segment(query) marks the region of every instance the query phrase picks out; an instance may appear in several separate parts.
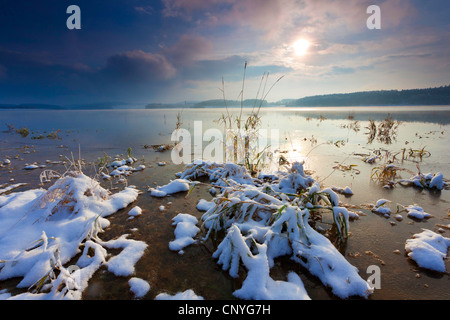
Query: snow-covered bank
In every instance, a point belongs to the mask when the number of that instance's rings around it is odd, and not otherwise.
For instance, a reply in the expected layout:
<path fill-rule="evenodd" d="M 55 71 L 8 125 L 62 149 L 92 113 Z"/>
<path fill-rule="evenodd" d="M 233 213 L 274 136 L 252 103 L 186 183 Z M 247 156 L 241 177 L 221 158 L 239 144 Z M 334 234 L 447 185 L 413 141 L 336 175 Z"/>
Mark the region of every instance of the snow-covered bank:
<path fill-rule="evenodd" d="M 34 189 L 0 196 L 0 280 L 16 277 L 22 278 L 17 287 L 28 288 L 28 292 L 10 297 L 12 299 L 81 299 L 82 292 L 87 287 L 89 278 L 104 264 L 113 271 L 118 269 L 114 265 L 120 265 L 119 274 L 130 274 L 133 270 L 133 266 L 143 253 L 147 245 L 141 241 L 129 240 L 124 237 L 104 243 L 98 236 L 109 223 L 106 217 L 127 206 L 138 198 L 138 192 L 135 188 L 129 187 L 120 192 L 113 194 L 101 187 L 99 183 L 80 172 L 68 172 L 47 189 Z M 109 259 L 106 248 L 120 247 L 125 249 L 117 256 Z M 70 266 L 66 266 L 80 252 L 80 258 Z"/>

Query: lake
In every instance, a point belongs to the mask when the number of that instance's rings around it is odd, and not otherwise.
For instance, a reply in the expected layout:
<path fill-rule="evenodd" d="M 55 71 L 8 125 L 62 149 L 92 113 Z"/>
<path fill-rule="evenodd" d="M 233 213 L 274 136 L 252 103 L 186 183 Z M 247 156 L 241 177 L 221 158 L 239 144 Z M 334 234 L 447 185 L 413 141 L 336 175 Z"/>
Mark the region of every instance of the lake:
<path fill-rule="evenodd" d="M 400 178 L 411 178 L 411 172 L 433 173 L 441 172 L 446 179 L 450 176 L 450 106 L 396 107 L 261 108 L 261 129 L 276 130 L 278 139 L 278 151 L 289 161 L 305 161 L 304 168 L 324 186 L 350 187 L 354 194 L 350 196 L 340 196 L 340 200 L 360 214 L 359 218 L 350 222 L 350 236 L 345 246 L 339 249 L 349 262 L 358 268 L 362 278 L 368 278 L 367 268 L 371 265 L 379 265 L 381 272 L 381 288 L 376 290 L 369 299 L 450 299 L 449 273 L 436 273 L 420 268 L 406 256 L 404 248 L 406 240 L 424 228 L 436 231 L 440 228 L 443 236 L 450 237 L 450 230 L 439 226 L 450 226 L 450 190 L 430 190 L 398 185 L 389 189 L 373 179 L 374 170 L 390 161 L 400 169 Z M 152 288 L 146 297 L 151 299 L 161 292 L 177 292 L 191 289 L 206 299 L 234 299 L 232 292 L 238 288 L 242 279 L 234 280 L 218 266 L 212 257 L 211 245 L 197 245 L 188 247 L 182 256 L 168 249 L 168 242 L 174 239 L 172 219 L 179 212 L 192 214 L 199 218 L 203 213 L 195 209 L 198 199 L 212 199 L 206 187 L 197 187 L 187 198 L 181 193 L 162 198 L 151 197 L 146 191 L 148 187 L 167 184 L 185 165 L 171 162 L 171 151 L 157 152 L 148 146 L 171 143 L 171 135 L 177 125 L 177 114 L 181 115 L 181 127 L 188 130 L 194 139 L 209 129 L 225 130 L 217 120 L 228 111 L 222 108 L 178 109 L 79 110 L 55 111 L 45 110 L 0 110 L 0 160 L 11 158 L 11 165 L 0 168 L 0 185 L 11 182 L 29 184 L 16 191 L 38 187 L 41 169 L 27 171 L 21 169 L 34 162 L 63 173 L 67 167 L 60 160 L 82 157 L 86 162 L 85 173 L 95 174 L 93 163 L 106 156 L 125 155 L 130 147 L 134 157 L 147 168 L 128 177 L 127 184 L 144 191 L 135 203 L 144 209 L 142 216 L 129 221 L 126 208 L 107 218 L 112 223 L 100 237 L 107 240 L 137 228 L 132 237 L 144 241 L 149 245 L 145 254 L 136 264 L 136 276 L 148 281 Z M 131 299 L 126 278 L 116 277 L 105 270 L 101 270 L 94 275 L 83 297 L 87 299 Z M 284 258 L 277 261 L 272 276 L 276 280 L 287 269 L 298 272 L 311 299 L 335 299 L 328 289 L 294 262 Z M 405 206 L 416 204 L 432 215 L 430 219 L 412 220 L 403 213 L 403 221 L 371 212 L 368 206 L 379 199 L 389 199 L 394 212 L 397 204 Z M 387 118 L 392 126 L 383 134 L 369 130 L 370 125 L 381 126 Z M 8 131 L 7 123 L 16 129 L 29 128 L 27 136 Z M 104 182 L 105 187 L 121 189 L 123 184 L 114 182 Z M 14 279 L 0 283 L 0 287 L 14 288 Z M 373 164 L 362 160 L 372 155 L 379 155 Z M 194 132 L 195 121 L 201 121 L 202 132 Z M 326 228 L 330 221 L 320 221 L 318 226 Z M 159 211 L 161 205 L 167 206 L 165 211 Z M 229 109 L 235 115 L 240 109 Z M 250 110 L 243 109 L 244 118 Z M 159 166 L 158 162 L 166 162 L 166 166 Z M 446 265 L 448 271 L 450 266 L 447 258 Z"/>

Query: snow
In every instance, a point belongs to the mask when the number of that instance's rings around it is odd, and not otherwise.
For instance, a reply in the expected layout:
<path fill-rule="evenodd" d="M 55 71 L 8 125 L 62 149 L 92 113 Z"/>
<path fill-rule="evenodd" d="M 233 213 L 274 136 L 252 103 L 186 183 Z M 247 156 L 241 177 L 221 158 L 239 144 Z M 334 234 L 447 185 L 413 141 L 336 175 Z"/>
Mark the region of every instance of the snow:
<path fill-rule="evenodd" d="M 309 187 L 313 184 L 314 180 L 311 176 L 308 176 L 304 173 L 303 164 L 296 161 L 292 166 L 291 170 L 291 174 L 288 175 L 283 178 L 282 179 L 279 184 L 278 187 L 280 191 L 287 193 L 295 194 L 302 189 L 305 189 Z"/>
<path fill-rule="evenodd" d="M 30 164 L 32 165 L 28 165 L 23 168 L 25 170 L 31 170 L 39 168 L 39 166 L 35 164 Z"/>
<path fill-rule="evenodd" d="M 142 209 L 138 206 L 136 206 L 132 208 L 128 213 L 128 215 L 132 216 L 133 217 L 138 216 L 142 214 Z"/>
<path fill-rule="evenodd" d="M 135 298 L 141 298 L 145 296 L 150 289 L 150 284 L 146 281 L 142 279 L 136 277 L 132 277 L 128 282 L 130 286 L 130 291 L 134 293 Z"/>
<path fill-rule="evenodd" d="M 428 186 L 430 188 L 435 188 L 441 190 L 444 188 L 445 184 L 443 180 L 443 174 L 439 172 L 435 175 L 434 175 L 430 182 Z"/>
<path fill-rule="evenodd" d="M 109 223 L 106 217 L 127 206 L 136 200 L 139 191 L 130 187 L 114 194 L 105 189 L 96 181 L 79 172 L 68 172 L 47 189 L 33 189 L 21 192 L 15 192 L 5 195 L 0 195 L 0 264 L 0 281 L 16 277 L 21 279 L 16 287 L 29 288 L 29 292 L 9 297 L 13 299 L 81 299 L 81 295 L 91 277 L 101 266 L 106 264 L 112 272 L 123 275 L 130 275 L 134 270 L 134 265 L 141 256 L 147 245 L 143 242 L 127 239 L 123 236 L 118 239 L 104 242 L 98 236 Z M 107 248 L 124 248 L 118 256 L 107 259 Z M 80 257 L 72 266 L 64 266 L 81 251 Z M 59 269 L 59 274 L 53 271 Z M 40 291 L 45 289 L 45 294 Z M 41 288 L 39 283 L 44 284 Z"/>
<path fill-rule="evenodd" d="M 7 289 L 2 289 L 4 290 L 0 290 L 0 300 L 5 300 L 11 297 L 11 294 L 7 292 Z"/>
<path fill-rule="evenodd" d="M 116 159 L 116 160 L 111 163 L 110 166 L 114 168 L 119 167 L 125 166 L 125 165 L 134 163 L 137 160 L 129 156 L 129 158 L 121 160 Z"/>
<path fill-rule="evenodd" d="M 175 221 L 173 223 L 176 227 L 174 232 L 175 240 L 169 242 L 169 248 L 173 251 L 177 251 L 182 254 L 182 249 L 196 242 L 194 238 L 200 230 L 196 225 L 198 222 L 197 218 L 191 215 L 183 213 L 180 213 L 171 220 Z"/>
<path fill-rule="evenodd" d="M 174 295 L 171 295 L 166 293 L 162 293 L 158 294 L 155 298 L 155 300 L 204 300 L 204 298 L 195 294 L 195 292 L 191 289 L 189 289 L 183 292 L 179 292 Z"/>
<path fill-rule="evenodd" d="M 211 208 L 215 206 L 214 202 L 205 200 L 206 199 L 200 199 L 197 205 L 197 209 L 201 211 L 207 211 Z"/>
<path fill-rule="evenodd" d="M 432 216 L 428 213 L 424 212 L 423 208 L 417 205 L 410 205 L 406 207 L 405 207 L 408 217 L 412 218 L 421 219 L 419 220 L 423 219 L 431 217 Z"/>
<path fill-rule="evenodd" d="M 0 195 L 12 190 L 16 189 L 23 186 L 28 185 L 25 183 L 16 183 L 18 184 L 14 184 L 7 186 L 3 186 L 5 187 L 0 188 Z"/>
<path fill-rule="evenodd" d="M 438 172 L 435 174 L 431 173 L 423 174 L 419 172 L 417 175 L 413 176 L 409 179 L 402 179 L 398 181 L 401 183 L 405 183 L 416 186 L 416 187 L 432 189 L 436 189 L 440 190 L 444 189 L 447 185 L 447 183 L 443 176 L 442 172 Z"/>
<path fill-rule="evenodd" d="M 450 239 L 436 233 L 430 230 L 422 229 L 423 231 L 418 234 L 414 234 L 412 238 L 407 240 L 405 245 L 405 249 L 408 254 L 408 257 L 415 261 L 420 267 L 440 272 L 446 272 L 444 260 L 447 256 L 448 247 L 450 246 Z"/>
<path fill-rule="evenodd" d="M 390 202 L 389 200 L 383 199 L 379 199 L 378 201 L 377 199 L 376 206 L 378 207 L 382 206 Z"/>
<path fill-rule="evenodd" d="M 102 173 L 102 178 L 105 179 L 110 179 L 110 177 L 128 176 L 135 172 L 144 170 L 146 168 L 145 165 L 140 165 L 136 168 L 133 167 L 129 165 L 131 165 L 137 161 L 137 159 L 131 157 L 126 159 L 120 160 L 117 159 L 108 166 L 114 169 L 111 173 L 108 174 Z"/>
<path fill-rule="evenodd" d="M 152 196 L 157 197 L 164 197 L 170 194 L 181 192 L 190 190 L 189 189 L 189 181 L 184 179 L 175 179 L 166 185 L 157 187 L 156 189 L 154 188 L 150 188 L 149 191 L 150 191 Z"/>
<path fill-rule="evenodd" d="M 391 202 L 390 201 L 385 199 L 379 199 L 374 206 L 373 204 L 372 207 L 372 212 L 378 213 L 384 215 L 385 217 L 389 217 L 391 213 L 391 209 L 386 205 Z"/>
<path fill-rule="evenodd" d="M 108 270 L 118 276 L 128 276 L 134 273 L 134 267 L 138 260 L 142 257 L 147 246 L 144 242 L 130 239 L 127 239 L 127 233 L 117 239 L 106 242 L 101 242 L 101 245 L 108 248 L 112 248 L 116 249 L 121 248 L 123 249 L 118 255 L 113 257 L 108 261 L 106 263 Z"/>
<path fill-rule="evenodd" d="M 131 173 L 132 167 L 126 165 L 122 165 L 114 170 L 110 173 L 110 176 L 130 175 Z"/>
<path fill-rule="evenodd" d="M 226 186 L 232 184 L 254 185 L 251 175 L 247 171 L 245 167 L 230 163 L 218 163 L 210 161 L 195 160 L 190 164 L 186 165 L 184 172 L 179 177 L 183 179 L 195 179 L 202 176 L 209 176 L 210 180 L 215 182 L 214 184 L 218 186 Z"/>
<path fill-rule="evenodd" d="M 132 168 L 132 171 L 141 171 L 145 169 L 147 167 L 144 165 L 140 165 L 136 168 Z"/>
<path fill-rule="evenodd" d="M 333 187 L 332 186 L 332 190 L 341 194 L 347 195 L 350 196 L 348 195 L 353 195 L 353 192 L 350 187 L 346 186 L 345 188 Z"/>

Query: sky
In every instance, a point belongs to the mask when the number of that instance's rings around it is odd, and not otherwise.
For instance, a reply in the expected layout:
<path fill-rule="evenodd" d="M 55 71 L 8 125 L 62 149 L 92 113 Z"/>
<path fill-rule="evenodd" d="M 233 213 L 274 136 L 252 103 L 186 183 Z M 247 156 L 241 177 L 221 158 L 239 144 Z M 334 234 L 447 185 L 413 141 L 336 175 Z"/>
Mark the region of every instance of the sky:
<path fill-rule="evenodd" d="M 241 0 L 167 0 L 155 1 L 133 0 L 52 0 L 1 0 L 0 5 L 0 103 L 40 103 L 66 105 L 118 102 L 142 104 L 151 103 L 170 103 L 225 98 L 238 100 L 242 90 L 244 99 L 256 98 L 263 78 L 267 75 L 266 92 L 273 85 L 266 99 L 272 101 L 324 94 L 377 90 L 408 89 L 434 87 L 450 84 L 450 8 L 448 0 Z M 71 4 L 80 7 L 80 29 L 69 29 L 66 22 L 74 13 L 66 11 Z M 369 29 L 366 22 L 376 16 L 366 8 L 375 4 L 379 9 L 379 29 Z"/>

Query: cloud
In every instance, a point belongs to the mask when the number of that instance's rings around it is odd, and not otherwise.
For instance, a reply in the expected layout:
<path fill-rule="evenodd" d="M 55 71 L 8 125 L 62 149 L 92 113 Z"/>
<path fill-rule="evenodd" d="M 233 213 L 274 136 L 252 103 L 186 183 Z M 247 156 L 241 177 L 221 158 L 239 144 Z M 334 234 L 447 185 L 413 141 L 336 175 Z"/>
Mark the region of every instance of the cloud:
<path fill-rule="evenodd" d="M 204 58 L 212 53 L 213 48 L 213 44 L 209 41 L 202 37 L 185 34 L 183 34 L 177 42 L 166 48 L 163 48 L 162 53 L 172 64 L 181 66 L 188 65 L 192 63 L 197 60 Z"/>
<path fill-rule="evenodd" d="M 155 13 L 155 9 L 152 8 L 154 7 L 148 6 L 138 6 L 134 7 L 134 9 L 135 11 L 141 14 L 149 15 L 153 15 Z"/>
<path fill-rule="evenodd" d="M 107 76 L 120 81 L 124 80 L 133 82 L 152 81 L 166 80 L 171 78 L 176 75 L 176 70 L 172 64 L 170 64 L 164 56 L 160 54 L 154 54 L 150 52 L 145 52 L 141 50 L 136 50 L 113 55 L 107 59 L 106 67 L 101 72 Z"/>

